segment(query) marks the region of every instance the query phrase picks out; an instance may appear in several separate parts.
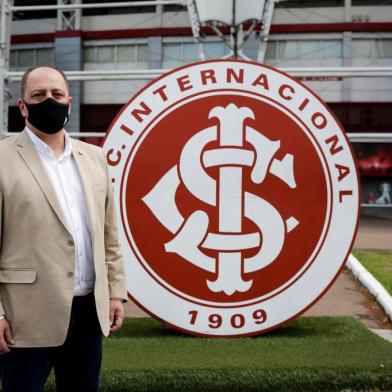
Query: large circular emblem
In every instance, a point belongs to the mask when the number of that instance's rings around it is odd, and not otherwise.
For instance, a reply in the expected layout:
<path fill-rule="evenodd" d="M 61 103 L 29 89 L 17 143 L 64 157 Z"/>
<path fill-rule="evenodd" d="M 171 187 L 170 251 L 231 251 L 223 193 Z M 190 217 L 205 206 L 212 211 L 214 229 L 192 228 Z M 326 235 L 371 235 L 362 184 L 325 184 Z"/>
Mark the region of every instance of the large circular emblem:
<path fill-rule="evenodd" d="M 153 316 L 174 327 L 193 334 L 215 336 L 235 336 L 256 334 L 272 329 L 301 314 L 327 290 L 343 266 L 351 248 L 357 225 L 359 203 L 357 174 L 348 141 L 341 127 L 324 103 L 307 88 L 287 75 L 264 65 L 240 61 L 218 60 L 192 64 L 165 74 L 148 85 L 125 105 L 111 126 L 103 145 L 108 161 L 114 189 L 130 297 Z"/>

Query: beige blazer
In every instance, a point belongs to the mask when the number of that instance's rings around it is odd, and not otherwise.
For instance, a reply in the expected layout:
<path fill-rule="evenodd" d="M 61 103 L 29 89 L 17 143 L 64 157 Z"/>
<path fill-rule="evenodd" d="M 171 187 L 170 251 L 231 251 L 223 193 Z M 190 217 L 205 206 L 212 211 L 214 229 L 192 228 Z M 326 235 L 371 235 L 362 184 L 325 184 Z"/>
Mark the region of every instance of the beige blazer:
<path fill-rule="evenodd" d="M 75 255 L 74 243 L 56 194 L 38 154 L 27 133 L 23 130 L 22 134 L 0 141 L 0 311 L 5 314 L 15 340 L 15 347 L 45 347 L 61 345 L 65 340 L 69 324 L 73 296 Z M 73 156 L 80 173 L 85 193 L 90 221 L 93 254 L 96 279 L 94 291 L 98 316 L 103 333 L 107 337 L 110 327 L 109 314 L 110 298 L 127 299 L 125 279 L 117 232 L 113 201 L 112 187 L 102 149 L 77 140 L 72 140 Z"/>

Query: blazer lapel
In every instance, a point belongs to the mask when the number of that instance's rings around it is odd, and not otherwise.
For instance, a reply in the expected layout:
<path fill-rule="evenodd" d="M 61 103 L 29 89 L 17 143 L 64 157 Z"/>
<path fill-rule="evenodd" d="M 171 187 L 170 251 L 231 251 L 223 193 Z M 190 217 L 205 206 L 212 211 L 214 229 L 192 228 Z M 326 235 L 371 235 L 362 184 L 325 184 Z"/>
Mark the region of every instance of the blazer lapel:
<path fill-rule="evenodd" d="M 67 231 L 72 235 L 66 220 L 61 206 L 59 202 L 55 191 L 53 187 L 37 152 L 25 130 L 17 137 L 17 146 L 18 152 L 29 170 L 37 182 L 53 210 Z"/>
<path fill-rule="evenodd" d="M 88 157 L 78 145 L 72 141 L 73 155 L 74 159 L 80 175 L 83 186 L 88 212 L 90 223 L 90 231 L 92 242 L 94 239 L 94 196 L 92 190 L 92 184 L 91 180 L 93 177 L 93 172 L 89 170 L 87 159 Z"/>

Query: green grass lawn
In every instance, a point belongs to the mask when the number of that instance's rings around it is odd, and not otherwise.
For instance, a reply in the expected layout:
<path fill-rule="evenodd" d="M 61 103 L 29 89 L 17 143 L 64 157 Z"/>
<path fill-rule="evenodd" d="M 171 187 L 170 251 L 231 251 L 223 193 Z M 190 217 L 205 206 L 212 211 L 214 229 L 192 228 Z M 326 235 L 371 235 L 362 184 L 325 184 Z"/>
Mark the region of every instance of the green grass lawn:
<path fill-rule="evenodd" d="M 354 250 L 353 253 L 369 272 L 385 287 L 388 292 L 392 295 L 392 252 L 388 251 L 378 251 L 358 250 Z"/>
<path fill-rule="evenodd" d="M 286 391 L 294 392 L 321 391 L 363 391 L 392 390 L 392 344 L 375 335 L 353 318 L 345 317 L 322 317 L 318 318 L 301 318 L 273 332 L 255 337 L 228 339 L 199 338 L 186 335 L 171 329 L 152 319 L 127 319 L 124 326 L 120 332 L 105 340 L 104 355 L 100 391 L 106 392 L 137 391 Z"/>

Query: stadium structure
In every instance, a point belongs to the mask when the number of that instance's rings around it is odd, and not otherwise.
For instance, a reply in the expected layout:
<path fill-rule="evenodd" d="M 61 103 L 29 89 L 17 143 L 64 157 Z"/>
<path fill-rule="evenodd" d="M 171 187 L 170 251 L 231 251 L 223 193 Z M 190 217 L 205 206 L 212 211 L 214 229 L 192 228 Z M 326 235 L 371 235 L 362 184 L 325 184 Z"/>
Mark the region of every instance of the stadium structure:
<path fill-rule="evenodd" d="M 245 15 L 237 24 L 213 19 L 205 22 L 203 7 L 227 3 L 232 16 L 236 6 L 236 0 L 217 0 L 203 6 L 203 0 L 168 1 L 30 0 L 1 0 L 1 30 L 0 87 L 3 93 L 0 115 L 2 138 L 22 130 L 24 125 L 17 106 L 21 73 L 34 65 L 54 64 L 66 71 L 71 81 L 71 93 L 73 97 L 72 118 L 67 129 L 73 135 L 92 143 L 99 144 L 104 133 L 119 110 L 141 87 L 166 70 L 202 59 L 237 57 L 264 63 L 283 70 L 301 80 L 325 100 L 341 122 L 351 141 L 357 160 L 362 186 L 362 201 L 363 211 L 392 219 L 391 189 L 392 174 L 392 0 L 258 0 L 253 16 Z M 216 19 L 223 19 L 224 15 L 216 11 Z"/>

